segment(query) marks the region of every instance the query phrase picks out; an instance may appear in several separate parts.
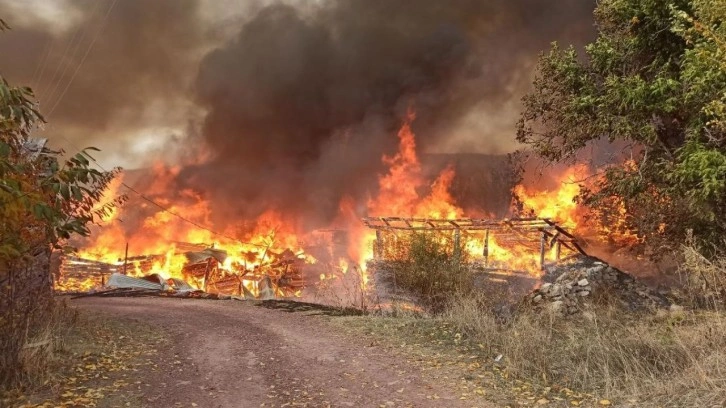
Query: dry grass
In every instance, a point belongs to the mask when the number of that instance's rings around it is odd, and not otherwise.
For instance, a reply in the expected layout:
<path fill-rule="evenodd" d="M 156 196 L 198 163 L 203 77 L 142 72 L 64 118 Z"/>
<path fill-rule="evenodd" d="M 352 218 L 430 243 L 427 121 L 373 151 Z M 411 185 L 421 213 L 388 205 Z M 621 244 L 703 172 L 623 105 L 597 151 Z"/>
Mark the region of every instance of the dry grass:
<path fill-rule="evenodd" d="M 365 273 L 358 265 L 352 265 L 345 273 L 339 274 L 328 274 L 329 278 L 317 283 L 314 294 L 302 300 L 323 304 L 343 309 L 351 308 L 366 312 L 372 309 L 377 303 L 377 299 L 373 299 L 370 294 L 374 291 L 367 291 L 364 282 L 364 277 Z"/>
<path fill-rule="evenodd" d="M 691 243 L 690 245 L 685 245 L 682 250 L 683 256 L 683 261 L 679 269 L 684 286 L 688 302 L 696 307 L 711 309 L 724 309 L 726 306 L 726 254 L 712 259 L 709 259 L 702 255 L 701 251 Z"/>
<path fill-rule="evenodd" d="M 78 318 L 77 311 L 68 307 L 64 301 L 56 301 L 53 306 L 47 318 L 29 339 L 20 354 L 20 359 L 24 372 L 23 383 L 25 387 L 33 388 L 45 382 L 48 378 L 51 366 L 55 363 L 58 357 L 56 352 L 67 349 L 68 335 L 74 328 Z"/>
<path fill-rule="evenodd" d="M 448 301 L 448 306 L 440 317 L 447 325 L 452 325 L 472 343 L 480 346 L 489 357 L 503 356 L 502 361 L 508 373 L 514 377 L 544 386 L 566 387 L 621 401 L 635 400 L 637 406 L 709 407 L 726 405 L 726 315 L 723 310 L 726 293 L 726 257 L 706 259 L 692 245 L 684 248 L 682 270 L 688 278 L 687 292 L 694 311 L 659 312 L 636 314 L 627 313 L 604 298 L 589 306 L 578 318 L 564 319 L 556 315 L 521 310 L 505 321 L 494 312 L 495 300 L 475 296 L 469 291 L 457 291 L 458 284 L 443 293 Z M 409 286 L 423 294 L 436 289 L 436 281 L 451 278 L 443 275 L 447 265 L 446 254 L 435 244 L 413 242 L 408 267 L 398 271 L 412 279 Z M 454 278 L 460 274 L 454 269 Z"/>
<path fill-rule="evenodd" d="M 28 333 L 24 343 L 20 350 L 14 367 L 10 368 L 13 372 L 13 381 L 5 384 L 4 388 L 0 390 L 0 406 L 4 396 L 20 395 L 30 390 L 34 390 L 51 382 L 53 376 L 59 363 L 63 359 L 61 355 L 68 346 L 69 333 L 74 330 L 78 317 L 77 312 L 69 307 L 62 301 L 55 301 L 46 306 L 47 310 L 42 321 L 35 321 L 32 327 L 29 327 Z M 4 347 L 5 352 L 10 348 Z M 6 339 L 5 335 L 0 338 Z"/>
<path fill-rule="evenodd" d="M 707 260 L 692 246 L 684 247 L 682 272 L 685 276 L 687 300 L 691 301 L 689 310 L 658 311 L 638 314 L 624 312 L 614 301 L 608 301 L 608 293 L 599 293 L 578 317 L 565 318 L 545 312 L 537 312 L 521 309 L 506 318 L 496 312 L 497 299 L 478 297 L 469 290 L 460 291 L 461 283 L 454 279 L 450 290 L 440 291 L 441 282 L 451 278 L 451 255 L 442 250 L 440 242 L 408 242 L 408 257 L 396 271 L 396 282 L 424 297 L 437 290 L 447 301 L 445 309 L 434 319 L 414 319 L 410 313 L 392 313 L 388 316 L 401 316 L 396 324 L 381 318 L 358 318 L 366 327 L 375 326 L 374 321 L 380 321 L 396 328 L 391 336 L 424 345 L 427 340 L 416 339 L 422 332 L 431 344 L 454 336 L 454 346 L 462 356 L 479 349 L 487 361 L 493 361 L 497 356 L 503 355 L 496 368 L 504 371 L 506 378 L 523 381 L 541 389 L 572 389 L 594 401 L 603 398 L 612 401 L 614 406 L 643 407 L 726 407 L 726 315 L 723 308 L 726 297 L 726 257 Z M 454 278 L 460 276 L 455 268 Z M 442 332 L 434 327 L 446 328 Z M 434 304 L 442 301 L 437 297 Z"/>
<path fill-rule="evenodd" d="M 484 345 L 488 354 L 492 356 L 503 354 L 505 367 L 515 377 L 545 385 L 557 385 L 589 392 L 623 401 L 634 399 L 642 406 L 710 407 L 726 405 L 726 316 L 715 312 L 687 313 L 629 316 L 614 308 L 587 313 L 579 320 L 566 320 L 546 314 L 523 313 L 506 324 L 497 323 L 494 315 L 483 310 L 480 299 L 465 298 L 453 302 L 443 318 L 452 323 L 472 341 Z"/>
<path fill-rule="evenodd" d="M 6 358 L 2 360 L 14 362 L 12 367 L 6 367 L 7 371 L 4 377 L 9 380 L 4 383 L 5 389 L 22 388 L 32 388 L 45 382 L 48 378 L 49 367 L 53 364 L 57 350 L 63 349 L 67 334 L 73 327 L 77 317 L 76 312 L 68 308 L 64 302 L 52 302 L 43 306 L 42 320 L 29 315 L 26 319 L 24 335 L 18 338 L 16 331 L 9 331 L 0 335 L 1 349 L 3 353 L 13 353 L 15 349 L 20 350 L 16 353 L 17 358 Z M 18 347 L 12 344 L 22 339 L 22 343 Z"/>

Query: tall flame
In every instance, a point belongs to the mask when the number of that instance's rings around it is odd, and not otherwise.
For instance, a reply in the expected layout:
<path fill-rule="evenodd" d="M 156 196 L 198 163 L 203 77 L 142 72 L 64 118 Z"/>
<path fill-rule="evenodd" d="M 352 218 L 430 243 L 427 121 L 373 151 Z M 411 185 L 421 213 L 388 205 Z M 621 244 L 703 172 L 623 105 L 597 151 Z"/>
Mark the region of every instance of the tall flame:
<path fill-rule="evenodd" d="M 81 257 L 111 263 L 123 262 L 126 242 L 135 258 L 141 255 L 157 256 L 129 263 L 127 272 L 132 275 L 159 274 L 166 278 L 174 277 L 189 280 L 184 271 L 188 263 L 182 243 L 195 243 L 226 251 L 229 256 L 216 266 L 222 276 L 236 276 L 245 281 L 245 289 L 255 292 L 259 289 L 262 266 L 274 263 L 276 254 L 288 251 L 309 265 L 317 264 L 318 260 L 309 252 L 321 238 L 313 232 L 299 232 L 294 214 L 282 214 L 271 208 L 256 219 L 237 222 L 230 220 L 228 228 L 215 232 L 203 226 L 213 225 L 211 204 L 197 192 L 187 189 L 170 194 L 169 189 L 181 168 L 157 164 L 152 169 L 155 178 L 144 191 L 154 198 L 155 204 L 148 202 L 110 214 L 105 225 L 95 231 L 91 239 L 80 252 Z M 360 222 L 361 215 L 411 217 L 437 219 L 452 219 L 465 217 L 465 211 L 457 205 L 450 189 L 456 175 L 453 167 L 445 167 L 432 181 L 424 175 L 417 153 L 416 138 L 412 128 L 417 115 L 410 109 L 398 131 L 398 151 L 392 155 L 384 155 L 381 159 L 388 170 L 379 176 L 377 194 L 361 204 L 348 197 L 340 202 L 338 215 L 328 231 L 344 231 L 347 235 L 347 249 L 329 251 L 333 258 L 325 261 L 329 265 L 315 276 L 327 282 L 354 270 L 360 273 L 360 289 L 369 291 L 371 278 L 365 264 L 372 258 L 376 234 Z M 579 192 L 577 181 L 587 176 L 587 167 L 575 166 L 560 174 L 558 188 L 544 191 L 520 185 L 512 190 L 527 211 L 538 217 L 549 218 L 570 229 L 575 229 L 580 221 L 579 209 L 573 199 Z M 491 263 L 499 268 L 523 270 L 539 275 L 538 256 L 530 247 L 513 242 L 498 242 L 497 237 L 490 237 L 486 252 Z M 485 251 L 482 237 L 473 232 L 462 236 L 464 246 L 472 257 L 481 257 Z M 117 195 L 124 179 L 120 178 L 110 185 L 107 194 L 110 198 Z M 141 227 L 127 230 L 125 216 Z M 329 237 L 324 242 L 331 247 L 336 245 Z M 77 287 L 88 287 L 87 283 L 79 282 Z M 192 279 L 193 284 L 200 285 L 200 281 Z M 166 210 L 155 208 L 157 204 Z"/>
<path fill-rule="evenodd" d="M 455 218 L 463 214 L 463 210 L 456 206 L 449 190 L 451 183 L 456 175 L 452 167 L 444 169 L 430 185 L 428 194 L 422 197 L 418 193 L 425 189 L 427 182 L 423 174 L 416 150 L 415 135 L 410 127 L 416 116 L 413 111 L 409 110 L 406 119 L 398 132 L 399 144 L 399 151 L 392 157 L 384 156 L 382 161 L 389 166 L 388 173 L 379 177 L 379 194 L 368 202 L 368 213 L 372 216 L 392 215 L 414 217 L 445 218 Z"/>
<path fill-rule="evenodd" d="M 586 165 L 575 165 L 562 172 L 557 178 L 557 188 L 541 190 L 530 187 L 528 188 L 521 184 L 516 186 L 513 191 L 514 196 L 523 204 L 524 210 L 538 217 L 551 219 L 558 222 L 562 226 L 569 229 L 574 229 L 582 223 L 581 210 L 575 201 L 580 192 L 580 187 L 579 183 L 589 175 L 589 171 Z"/>

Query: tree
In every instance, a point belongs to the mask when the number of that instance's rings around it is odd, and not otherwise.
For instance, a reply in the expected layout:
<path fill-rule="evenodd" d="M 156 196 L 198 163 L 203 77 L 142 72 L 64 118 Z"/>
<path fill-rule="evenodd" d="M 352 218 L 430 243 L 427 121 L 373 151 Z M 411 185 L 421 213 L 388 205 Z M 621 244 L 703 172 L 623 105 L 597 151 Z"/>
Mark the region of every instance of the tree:
<path fill-rule="evenodd" d="M 52 306 L 52 293 L 49 260 L 51 250 L 64 248 L 66 240 L 75 234 L 85 235 L 89 233 L 88 225 L 104 215 L 124 197 L 98 205 L 104 190 L 119 170 L 109 172 L 92 169 L 90 151 L 98 149 L 88 148 L 62 161 L 63 152 L 45 149 L 45 141 L 31 139 L 30 134 L 44 120 L 36 108 L 31 88 L 12 86 L 0 76 L 0 387 L 18 380 L 24 372 L 21 351 L 27 339 L 46 323 L 49 310 Z M 0 32 L 9 27 L 0 19 Z"/>
<path fill-rule="evenodd" d="M 573 160 L 578 151 L 592 142 L 603 138 L 629 146 L 632 150 L 632 160 L 608 166 L 594 184 L 584 189 L 580 199 L 596 213 L 604 225 L 618 225 L 635 233 L 652 248 L 677 244 L 692 231 L 695 238 L 713 247 L 721 243 L 726 231 L 726 0 L 604 0 L 599 2 L 594 14 L 598 35 L 594 42 L 586 46 L 582 56 L 572 47 L 562 49 L 556 42 L 539 60 L 533 91 L 523 98 L 524 109 L 517 127 L 517 138 L 547 160 L 555 162 Z"/>

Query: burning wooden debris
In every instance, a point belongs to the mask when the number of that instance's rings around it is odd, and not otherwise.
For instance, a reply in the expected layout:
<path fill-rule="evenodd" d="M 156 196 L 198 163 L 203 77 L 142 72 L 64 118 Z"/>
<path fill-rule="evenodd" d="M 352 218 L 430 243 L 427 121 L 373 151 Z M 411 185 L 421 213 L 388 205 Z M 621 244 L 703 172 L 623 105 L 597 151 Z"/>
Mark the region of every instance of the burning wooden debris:
<path fill-rule="evenodd" d="M 55 280 L 55 289 L 60 292 L 96 292 L 100 295 L 128 296 L 150 292 L 182 294 L 200 293 L 265 299 L 298 295 L 305 283 L 302 272 L 307 261 L 288 249 L 278 253 L 268 249 L 264 257 L 268 261 L 262 264 L 229 263 L 227 252 L 210 246 L 185 243 L 174 243 L 177 253 L 182 250 L 186 261 L 180 271 L 159 271 L 167 255 L 151 255 L 128 257 L 124 260 L 111 263 L 73 256 L 62 256 L 60 263 L 60 267 Z M 169 279 L 162 278 L 162 274 L 166 276 L 171 275 Z"/>

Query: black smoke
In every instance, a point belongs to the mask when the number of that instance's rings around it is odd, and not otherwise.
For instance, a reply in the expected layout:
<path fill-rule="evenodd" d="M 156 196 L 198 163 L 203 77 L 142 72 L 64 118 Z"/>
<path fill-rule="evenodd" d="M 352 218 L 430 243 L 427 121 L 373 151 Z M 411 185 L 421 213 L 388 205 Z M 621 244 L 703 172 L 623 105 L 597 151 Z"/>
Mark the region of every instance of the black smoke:
<path fill-rule="evenodd" d="M 0 74 L 13 84 L 32 86 L 40 107 L 48 122 L 42 133 L 56 146 L 69 150 L 94 145 L 104 150 L 104 155 L 129 156 L 134 148 L 121 139 L 132 132 L 143 132 L 144 127 L 167 126 L 164 117 L 179 114 L 178 110 L 189 97 L 190 83 L 196 72 L 201 48 L 210 41 L 213 34 L 202 26 L 197 16 L 200 4 L 197 0 L 72 0 L 52 2 L 29 2 L 22 8 L 22 2 L 0 1 L 0 15 L 13 29 L 0 34 Z M 50 4 L 56 4 L 58 14 L 51 19 L 28 19 Z M 109 168 L 116 163 L 106 162 Z"/>
<path fill-rule="evenodd" d="M 208 112 L 202 128 L 203 138 L 214 153 L 211 162 L 187 168 L 181 175 L 186 184 L 200 189 L 212 183 L 221 188 L 207 189 L 215 201 L 236 203 L 221 217 L 252 216 L 271 206 L 308 215 L 324 223 L 336 214 L 337 204 L 346 194 L 364 203 L 382 169 L 380 155 L 394 152 L 397 141 L 395 133 L 409 107 L 418 113 L 414 128 L 423 149 L 452 134 L 460 120 L 477 108 L 495 116 L 501 105 L 521 96 L 531 80 L 530 72 L 538 53 L 554 40 L 581 41 L 591 34 L 593 2 L 577 0 L 555 1 L 435 1 L 338 0 L 317 3 L 308 7 L 276 4 L 264 8 L 242 26 L 237 37 L 203 57 L 195 84 L 196 101 Z M 481 138 L 513 139 L 512 134 L 481 134 Z M 472 146 L 487 141 L 472 140 Z"/>
<path fill-rule="evenodd" d="M 165 153 L 182 147 L 195 164 L 187 163 L 177 178 L 177 189 L 192 188 L 212 201 L 215 221 L 254 217 L 268 208 L 305 215 L 311 226 L 324 225 L 336 214 L 341 197 L 350 196 L 363 206 L 368 195 L 375 192 L 377 177 L 384 169 L 380 158 L 396 151 L 396 131 L 410 107 L 417 112 L 414 128 L 421 152 L 432 152 L 456 138 L 456 153 L 501 153 L 513 149 L 517 102 L 530 85 L 536 56 L 554 40 L 579 44 L 591 39 L 593 0 L 398 0 L 338 0 L 238 3 L 226 12 L 220 2 L 209 0 L 58 0 L 70 9 L 56 20 L 67 29 L 51 29 L 41 24 L 19 24 L 18 1 L 0 0 L 0 17 L 15 26 L 12 32 L 0 34 L 0 73 L 14 83 L 31 85 L 38 91 L 40 107 L 50 120 L 44 134 L 63 147 L 93 144 L 122 158 L 138 156 L 144 147 L 125 138 L 132 133 L 159 136 L 154 127 L 175 129 L 168 145 L 147 159 L 171 160 Z M 212 22 L 202 16 L 216 6 L 218 16 L 239 16 Z M 19 13 L 33 14 L 33 6 Z"/>

